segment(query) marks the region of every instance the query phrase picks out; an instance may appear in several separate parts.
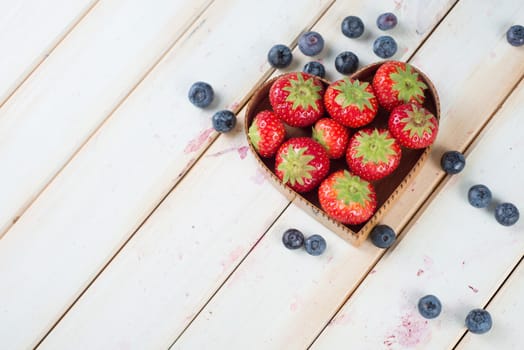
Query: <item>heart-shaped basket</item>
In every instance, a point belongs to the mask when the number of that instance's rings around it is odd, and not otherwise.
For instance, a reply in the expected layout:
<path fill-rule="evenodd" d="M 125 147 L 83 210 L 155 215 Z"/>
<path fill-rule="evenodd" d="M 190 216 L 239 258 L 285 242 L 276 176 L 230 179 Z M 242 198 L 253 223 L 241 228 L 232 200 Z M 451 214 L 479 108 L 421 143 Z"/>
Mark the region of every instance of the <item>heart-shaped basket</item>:
<path fill-rule="evenodd" d="M 291 201 L 296 203 L 341 237 L 348 242 L 358 246 L 365 240 L 374 226 L 378 224 L 383 216 L 395 202 L 411 181 L 417 174 L 429 155 L 431 147 L 417 150 L 403 148 L 401 162 L 397 169 L 390 175 L 378 181 L 373 182 L 377 196 L 377 210 L 369 220 L 359 225 L 345 225 L 329 217 L 322 209 L 319 202 L 316 190 L 301 195 L 282 183 L 273 171 L 275 163 L 275 157 L 267 158 L 260 157 L 249 140 L 248 129 L 258 112 L 263 110 L 272 109 L 269 100 L 269 90 L 273 83 L 279 77 L 275 77 L 261 85 L 255 92 L 249 103 L 245 116 L 244 131 L 248 140 L 249 147 L 260 165 L 269 176 L 275 186 Z M 424 106 L 440 120 L 440 107 L 438 95 L 433 84 L 424 73 L 413 67 L 427 86 L 426 95 Z M 385 61 L 365 66 L 350 76 L 350 78 L 371 82 L 376 71 Z M 372 127 L 387 128 L 389 112 L 380 107 L 374 121 L 364 127 Z M 311 136 L 311 128 L 303 129 L 286 127 L 288 137 Z M 331 160 L 331 172 L 348 167 L 343 158 L 342 160 Z M 323 79 L 322 80 L 326 87 L 331 83 Z"/>

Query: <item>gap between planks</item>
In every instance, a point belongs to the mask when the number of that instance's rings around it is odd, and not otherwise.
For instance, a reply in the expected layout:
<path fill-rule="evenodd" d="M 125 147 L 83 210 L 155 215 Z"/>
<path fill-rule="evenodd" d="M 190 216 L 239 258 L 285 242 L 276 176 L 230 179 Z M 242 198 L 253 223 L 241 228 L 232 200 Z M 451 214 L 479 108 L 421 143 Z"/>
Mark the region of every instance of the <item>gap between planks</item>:
<path fill-rule="evenodd" d="M 41 195 L 54 181 L 59 175 L 75 158 L 84 148 L 89 142 L 109 120 L 112 116 L 133 93 L 147 77 L 159 64 L 178 42 L 193 26 L 193 24 L 199 21 L 201 17 L 213 3 L 215 0 L 210 0 L 201 10 L 192 22 L 189 23 L 177 37 L 161 54 L 145 72 L 139 79 L 109 113 L 85 140 L 81 144 L 50 179 L 35 195 L 18 213 L 7 227 L 0 234 L 0 241 L 9 231 Z M 16 90 L 8 96 L 11 97 Z M 23 82 L 16 88 L 19 89 Z M 25 82 L 29 76 L 23 80 Z M 97 0 L 97 4 L 101 0 Z M 94 8 L 93 5 L 90 10 Z M 86 17 L 83 15 L 82 19 Z M 66 38 L 64 37 L 61 42 Z M 36 69 L 31 72 L 32 74 Z M 55 45 L 55 48 L 59 45 Z"/>
<path fill-rule="evenodd" d="M 49 56 L 69 35 L 99 3 L 101 0 L 95 0 L 92 4 L 88 6 L 84 13 L 81 14 L 76 21 L 72 24 L 70 28 L 66 30 L 64 34 L 53 44 L 51 44 L 51 47 L 43 51 L 47 51 L 45 54 L 27 74 L 21 80 L 14 88 L 11 92 L 9 92 L 3 101 L 0 101 L 0 108 L 2 108 L 9 100 L 31 76 L 43 63 Z M 13 225 L 20 218 L 21 214 L 13 219 Z M 2 233 L 0 233 L 0 239 L 2 238 L 4 233 L 11 227 L 11 225 Z"/>
<path fill-rule="evenodd" d="M 202 149 L 200 154 L 177 176 L 176 182 L 162 197 L 159 201 L 138 226 L 88 284 L 75 300 L 74 300 L 33 348 L 36 349 L 42 344 L 49 335 L 83 296 L 86 292 L 133 238 L 154 213 L 164 202 L 194 166 L 205 154 L 211 146 L 219 137 L 221 133 L 216 133 L 209 143 Z M 142 82 L 157 66 L 176 44 L 192 27 L 201 17 L 215 0 L 211 0 L 203 9 L 194 20 L 166 50 L 161 56 L 139 81 L 117 105 L 71 157 L 67 161 L 30 203 L 23 210 L 16 218 L 3 234 L 5 234 L 32 204 L 50 185 L 60 173 L 81 151 L 89 141 L 106 123 L 114 113 Z M 225 279 L 202 308 L 198 311 L 188 324 L 176 338 L 180 337 L 196 318 L 207 304 L 220 289 L 223 285 L 255 248 L 272 226 L 285 211 L 291 203 L 290 201 L 281 213 L 277 215 L 268 227 L 268 229 L 264 232 L 232 271 Z M 239 112 L 244 108 L 251 97 L 261 84 L 263 84 L 277 69 L 271 68 L 264 73 L 254 86 L 245 96 L 234 109 L 235 114 Z M 290 48 L 293 49 L 297 46 L 299 36 L 314 26 L 332 6 L 336 0 L 333 0 L 307 25 L 305 30 L 301 31 L 290 44 Z M 0 234 L 0 239 L 4 238 L 1 232 Z"/>
<path fill-rule="evenodd" d="M 520 259 L 515 265 L 504 279 L 492 296 L 491 296 L 487 302 L 484 307 L 484 309 L 487 309 L 492 302 L 508 282 L 514 273 L 519 267 L 522 264 L 524 264 L 524 254 Z M 455 345 L 452 349 L 453 350 L 457 349 L 457 348 L 466 336 L 468 334 L 468 330 L 466 329 L 457 341 Z"/>

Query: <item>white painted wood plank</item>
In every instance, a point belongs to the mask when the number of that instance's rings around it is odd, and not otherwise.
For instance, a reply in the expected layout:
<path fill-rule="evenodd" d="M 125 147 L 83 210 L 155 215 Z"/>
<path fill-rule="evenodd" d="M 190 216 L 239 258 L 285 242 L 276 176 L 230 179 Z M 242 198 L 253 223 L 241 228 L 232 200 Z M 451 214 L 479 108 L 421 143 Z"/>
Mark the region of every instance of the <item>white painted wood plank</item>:
<path fill-rule="evenodd" d="M 107 0 L 99 3 L 53 52 L 7 102 L 0 110 L 0 163 L 3 169 L 0 184 L 0 192 L 6 200 L 0 201 L 0 236 L 8 228 L 102 122 L 118 105 L 175 40 L 183 33 L 210 0 L 200 0 L 190 3 L 183 0 L 157 0 L 153 6 L 140 0 Z"/>
<path fill-rule="evenodd" d="M 35 344 L 71 304 L 178 180 L 184 169 L 212 137 L 209 118 L 212 110 L 201 111 L 187 102 L 187 88 L 196 80 L 208 80 L 215 88 L 218 95 L 217 107 L 241 100 L 245 94 L 267 71 L 266 48 L 276 41 L 292 42 L 298 31 L 307 26 L 328 5 L 327 1 L 292 1 L 285 4 L 275 0 L 268 2 L 230 0 L 214 2 L 169 53 L 29 209 L 0 242 L 0 279 L 5 287 L 0 292 L 0 298 L 3 302 L 2 316 L 17 332 L 0 329 L 0 339 L 14 348 Z M 191 191 L 192 195 L 206 197 L 206 193 Z M 199 217 L 197 224 L 213 225 Z M 113 335 L 108 333 L 103 339 L 110 341 Z M 285 11 L 302 6 L 302 11 Z M 189 205 L 192 199 L 188 199 L 183 205 Z"/>
<path fill-rule="evenodd" d="M 269 348 L 280 348 L 284 343 L 287 348 L 304 348 L 312 341 L 335 312 L 346 296 L 350 293 L 380 256 L 381 252 L 371 248 L 368 243 L 358 249 L 346 245 L 340 246 L 340 240 L 327 230 L 309 223 L 307 214 L 287 220 L 287 210 L 277 223 L 279 228 L 276 232 L 272 230 L 258 245 L 173 347 L 177 349 L 204 348 L 208 346 L 242 348 L 257 346 Z M 482 21 L 472 21 L 464 20 L 479 6 L 478 2 L 460 1 L 451 14 L 428 40 L 416 56 L 418 65 L 424 65 L 426 71 L 431 70 L 441 74 L 429 74 L 441 92 L 444 117 L 441 136 L 435 151 L 459 147 L 471 140 L 472 133 L 480 127 L 523 74 L 522 54 L 505 43 L 503 35 L 487 33 L 484 38 L 484 32 L 492 29 L 481 25 Z M 317 233 L 324 235 L 335 252 L 328 251 L 325 258 L 330 262 L 327 268 L 322 259 L 315 268 L 301 260 L 291 263 L 281 258 L 279 238 L 285 228 L 299 225 L 306 227 L 308 234 Z M 460 66 L 467 71 L 458 72 L 434 52 L 446 52 L 457 45 L 450 37 L 459 42 L 476 41 L 470 46 L 478 45 L 477 49 L 462 52 L 461 59 L 467 63 Z M 496 10 L 492 8 L 499 5 L 486 3 L 479 7 L 483 11 L 492 10 L 493 21 L 498 23 L 501 19 L 507 17 L 508 9 L 519 9 L 517 15 L 522 16 L 522 8 L 509 3 L 505 11 Z M 505 83 L 497 86 L 489 85 L 494 64 L 500 62 L 510 65 L 498 70 L 502 76 L 499 80 L 505 79 Z M 468 78 L 478 86 L 482 82 L 486 89 L 469 89 L 462 92 Z M 454 114 L 457 110 L 463 112 L 469 108 L 476 112 L 482 110 L 474 119 L 467 113 Z M 416 204 L 401 200 L 397 204 L 407 210 Z M 435 171 L 428 183 L 436 183 L 441 173 Z M 404 218 L 402 213 L 391 225 L 397 228 Z M 425 167 L 431 167 L 440 154 L 429 161 Z M 334 322 L 346 323 L 348 319 L 344 316 Z M 456 128 L 461 124 L 470 124 L 468 129 Z M 301 274 L 303 279 L 296 281 L 295 274 Z M 265 276 L 255 282 L 252 276 Z M 267 261 L 274 261 L 278 266 L 268 265 Z M 454 95 L 461 95 L 463 99 L 455 100 Z M 495 57 L 489 52 L 498 49 Z M 417 189 L 420 178 L 412 189 Z M 445 85 L 447 89 L 441 90 L 440 85 Z M 432 187 L 423 190 L 430 192 Z"/>
<path fill-rule="evenodd" d="M 461 350 L 490 350 L 495 349 L 514 350 L 518 350 L 522 348 L 524 344 L 524 334 L 522 331 L 522 316 L 524 313 L 524 264 L 521 262 L 515 271 L 511 274 L 509 279 L 491 302 L 487 308 L 491 315 L 494 323 L 492 329 L 487 333 L 479 336 L 468 332 L 458 345 L 456 349 Z"/>
<path fill-rule="evenodd" d="M 0 1 L 0 46 L 3 52 L 0 58 L 0 105 L 28 75 L 37 66 L 77 23 L 98 0 L 51 0 L 47 1 L 33 0 L 26 0 L 22 1 Z"/>
<path fill-rule="evenodd" d="M 242 161 L 242 153 L 247 151 L 244 136 L 238 131 L 234 134 L 221 137 L 217 140 L 177 187 L 165 202 L 97 280 L 42 344 L 42 348 L 75 347 L 79 344 L 99 345 L 111 339 L 111 346 L 118 342 L 143 346 L 144 334 L 152 335 L 158 346 L 172 342 L 212 295 L 287 203 L 271 185 L 267 184 L 250 155 Z M 339 17 L 343 13 L 363 7 L 363 3 L 355 4 L 339 2 L 329 9 L 314 29 L 330 34 L 332 26 L 339 33 Z M 332 40 L 326 35 L 331 51 L 344 49 L 347 41 Z M 227 211 L 216 211 L 216 203 L 227 203 Z M 304 58 L 295 49 L 295 65 Z M 378 9 L 377 1 L 369 10 L 370 15 Z M 405 38 L 417 37 L 414 28 Z M 166 275 L 177 284 L 166 283 Z M 250 210 L 256 211 L 257 215 L 245 215 Z M 262 56 L 265 52 L 256 48 L 257 54 Z M 409 55 L 416 45 L 408 51 L 403 53 Z M 442 2 L 441 6 L 449 6 L 449 3 Z M 198 218 L 205 212 L 205 219 Z"/>
<path fill-rule="evenodd" d="M 464 319 L 470 310 L 484 306 L 508 274 L 521 258 L 524 251 L 524 240 L 522 236 L 524 223 L 521 219 L 515 226 L 507 227 L 498 224 L 490 210 L 482 210 L 472 207 L 467 200 L 467 191 L 474 184 L 483 183 L 491 188 L 496 202 L 505 201 L 513 202 L 522 209 L 524 201 L 524 188 L 518 184 L 524 175 L 524 144 L 521 137 L 524 121 L 521 117 L 524 107 L 521 102 L 524 97 L 524 81 L 499 112 L 472 152 L 467 157 L 467 166 L 461 174 L 451 178 L 424 212 L 410 228 L 403 240 L 378 263 L 373 274 L 368 276 L 315 343 L 312 349 L 332 349 L 347 344 L 364 349 L 402 349 L 406 348 L 429 349 L 447 349 L 453 347 L 465 330 Z M 417 309 L 418 299 L 427 294 L 434 294 L 441 300 L 443 307 L 441 315 L 433 321 L 426 320 L 419 315 Z"/>

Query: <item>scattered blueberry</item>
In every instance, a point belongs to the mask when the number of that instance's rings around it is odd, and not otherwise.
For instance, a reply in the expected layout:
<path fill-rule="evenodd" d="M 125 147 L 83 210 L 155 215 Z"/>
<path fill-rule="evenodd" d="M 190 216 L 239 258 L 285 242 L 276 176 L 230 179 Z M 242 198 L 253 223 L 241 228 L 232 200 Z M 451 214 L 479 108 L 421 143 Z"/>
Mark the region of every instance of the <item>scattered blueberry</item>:
<path fill-rule="evenodd" d="M 390 36 L 380 36 L 374 41 L 373 48 L 373 52 L 379 57 L 384 59 L 392 57 L 397 51 L 397 44 L 395 40 Z"/>
<path fill-rule="evenodd" d="M 519 213 L 518 208 L 514 205 L 510 203 L 501 203 L 496 206 L 495 211 L 495 217 L 498 222 L 502 225 L 507 226 L 511 226 L 515 224 L 519 219 Z"/>
<path fill-rule="evenodd" d="M 436 296 L 432 295 L 426 295 L 419 300 L 418 304 L 418 308 L 419 312 L 424 318 L 429 319 L 433 319 L 439 316 L 441 312 L 442 308 L 440 300 Z"/>
<path fill-rule="evenodd" d="M 484 208 L 488 206 L 492 198 L 492 194 L 488 187 L 482 184 L 478 184 L 471 187 L 468 192 L 468 200 L 471 205 L 477 208 Z"/>
<path fill-rule="evenodd" d="M 231 131 L 235 127 L 236 123 L 236 117 L 234 113 L 228 110 L 222 110 L 215 113 L 212 117 L 212 123 L 215 130 L 223 133 Z"/>
<path fill-rule="evenodd" d="M 376 23 L 378 28 L 381 30 L 385 31 L 391 29 L 395 27 L 397 23 L 397 18 L 393 13 L 387 12 L 389 13 L 384 13 L 380 15 L 377 19 Z"/>
<path fill-rule="evenodd" d="M 396 239 L 396 235 L 394 230 L 390 227 L 386 225 L 376 225 L 372 230 L 370 234 L 370 238 L 373 244 L 378 247 L 383 249 L 390 247 L 394 243 Z"/>
<path fill-rule="evenodd" d="M 358 57 L 354 53 L 347 51 L 341 53 L 336 57 L 335 62 L 335 67 L 338 72 L 342 74 L 350 74 L 356 71 L 358 67 L 359 61 Z"/>
<path fill-rule="evenodd" d="M 300 36 L 298 42 L 298 46 L 300 50 L 304 55 L 309 56 L 314 56 L 319 54 L 323 50 L 324 46 L 324 40 L 320 34 L 314 31 L 310 31 L 305 33 Z"/>
<path fill-rule="evenodd" d="M 353 38 L 357 38 L 361 36 L 363 34 L 364 30 L 364 25 L 362 21 L 359 17 L 353 16 L 348 16 L 342 21 L 341 28 L 342 32 L 346 37 Z"/>
<path fill-rule="evenodd" d="M 442 155 L 441 160 L 441 167 L 446 173 L 451 174 L 456 174 L 460 172 L 464 169 L 466 163 L 465 158 L 463 154 L 457 151 L 447 151 Z"/>
<path fill-rule="evenodd" d="M 188 93 L 188 97 L 191 103 L 196 106 L 202 108 L 209 106 L 212 102 L 214 97 L 214 92 L 211 86 L 207 83 L 198 81 L 194 83 L 190 88 Z"/>
<path fill-rule="evenodd" d="M 303 246 L 304 242 L 304 237 L 303 233 L 296 229 L 289 229 L 284 232 L 284 233 L 282 237 L 282 241 L 285 247 L 292 250 L 297 249 Z"/>
<path fill-rule="evenodd" d="M 327 245 L 325 240 L 322 236 L 318 235 L 312 235 L 305 240 L 305 248 L 306 252 L 310 254 L 310 255 L 317 256 L 322 254 L 325 250 Z"/>
<path fill-rule="evenodd" d="M 277 44 L 272 47 L 268 53 L 268 63 L 275 68 L 284 68 L 290 65 L 292 58 L 292 53 L 290 49 L 286 45 Z"/>
<path fill-rule="evenodd" d="M 323 64 L 319 62 L 315 61 L 311 61 L 306 64 L 303 69 L 303 72 L 317 76 L 323 78 L 325 77 L 325 69 Z"/>
<path fill-rule="evenodd" d="M 488 311 L 481 309 L 475 309 L 470 311 L 467 316 L 465 320 L 465 324 L 469 331 L 475 334 L 482 334 L 487 332 L 491 329 L 492 325 L 492 320 L 491 316 Z"/>
<path fill-rule="evenodd" d="M 513 46 L 520 46 L 524 45 L 524 26 L 518 25 L 514 25 L 509 28 L 509 29 L 506 34 L 507 42 Z"/>

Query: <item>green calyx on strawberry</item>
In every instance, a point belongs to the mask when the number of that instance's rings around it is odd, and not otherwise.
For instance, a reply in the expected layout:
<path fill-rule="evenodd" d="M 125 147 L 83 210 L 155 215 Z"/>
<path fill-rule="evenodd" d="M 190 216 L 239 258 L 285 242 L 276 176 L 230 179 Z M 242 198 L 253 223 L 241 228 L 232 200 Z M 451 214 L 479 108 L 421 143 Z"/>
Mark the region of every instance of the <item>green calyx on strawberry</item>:
<path fill-rule="evenodd" d="M 320 186 L 318 193 L 321 206 L 326 213 L 332 218 L 342 223 L 354 225 L 363 223 L 369 219 L 375 212 L 377 205 L 376 195 L 374 187 L 368 182 L 362 179 L 358 176 L 352 174 L 346 170 L 340 170 L 330 175 Z"/>
<path fill-rule="evenodd" d="M 345 127 L 334 120 L 329 118 L 322 118 L 316 122 L 312 130 L 312 138 L 324 147 L 330 159 L 336 159 L 342 157 L 345 153 L 349 139 L 349 132 Z"/>
<path fill-rule="evenodd" d="M 398 142 L 388 130 L 380 129 L 362 129 L 355 134 L 350 140 L 346 155 L 346 160 L 348 165 L 352 172 L 366 180 L 370 181 L 379 180 L 390 174 L 397 168 L 400 163 L 401 155 L 401 149 Z"/>
<path fill-rule="evenodd" d="M 343 125 L 354 128 L 363 126 L 371 122 L 376 116 L 378 109 L 378 102 L 375 96 L 372 88 L 369 83 L 347 78 L 344 78 L 329 85 L 324 96 L 324 103 L 329 114 L 334 119 Z"/>
<path fill-rule="evenodd" d="M 418 103 L 422 105 L 425 99 L 424 91 L 428 87 L 422 80 L 419 73 L 410 65 L 403 62 L 395 61 L 390 61 L 381 65 L 376 72 L 372 82 L 375 93 L 381 106 L 390 111 L 398 105 L 408 103 Z"/>
<path fill-rule="evenodd" d="M 248 131 L 248 137 L 258 154 L 263 157 L 270 157 L 274 155 L 284 140 L 286 135 L 285 127 L 282 122 L 272 111 L 265 110 L 258 113 L 255 117 Z"/>
<path fill-rule="evenodd" d="M 272 84 L 269 94 L 270 103 L 276 115 L 289 125 L 296 127 L 305 127 L 314 124 L 324 113 L 324 107 L 322 101 L 324 93 L 324 85 L 318 78 L 308 74 L 299 72 L 285 74 L 280 77 Z"/>
<path fill-rule="evenodd" d="M 278 178 L 285 184 L 300 193 L 306 192 L 315 188 L 323 179 L 329 171 L 330 163 L 326 152 L 322 146 L 310 138 L 302 137 L 290 139 L 283 144 L 276 153 L 275 172 Z"/>
<path fill-rule="evenodd" d="M 388 125 L 390 132 L 398 141 L 403 147 L 414 149 L 418 149 L 427 147 L 435 141 L 438 131 L 438 121 L 434 115 L 424 108 L 416 104 L 405 104 L 397 107 L 393 110 L 389 118 Z"/>

